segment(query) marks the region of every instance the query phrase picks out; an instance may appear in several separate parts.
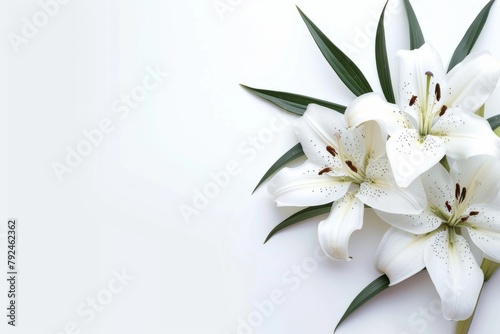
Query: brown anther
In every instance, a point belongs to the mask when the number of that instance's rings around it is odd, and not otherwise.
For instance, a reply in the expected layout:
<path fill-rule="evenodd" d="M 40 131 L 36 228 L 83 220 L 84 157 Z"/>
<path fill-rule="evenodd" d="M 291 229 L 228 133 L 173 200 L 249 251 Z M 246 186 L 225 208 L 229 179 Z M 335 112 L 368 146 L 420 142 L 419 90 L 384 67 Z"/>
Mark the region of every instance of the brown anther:
<path fill-rule="evenodd" d="M 466 188 L 464 187 L 463 186 L 462 191 L 459 202 L 462 203 L 464 200 L 466 196 Z"/>
<path fill-rule="evenodd" d="M 429 76 L 433 77 L 433 73 L 430 71 L 429 71 L 425 72 L 426 77 L 427 76 Z"/>
<path fill-rule="evenodd" d="M 466 217 L 462 217 L 461 220 L 462 222 L 466 222 L 468 220 L 469 216 L 464 216 Z"/>
<path fill-rule="evenodd" d="M 455 198 L 458 200 L 460 196 L 460 186 L 457 182 L 455 192 Z"/>
<path fill-rule="evenodd" d="M 441 110 L 439 114 L 439 116 L 443 116 L 445 113 L 448 107 L 445 105 L 444 104 L 441 108 Z"/>
<path fill-rule="evenodd" d="M 326 149 L 333 157 L 336 157 L 337 153 L 337 152 L 334 147 L 330 146 L 327 146 Z"/>
<path fill-rule="evenodd" d="M 351 161 L 347 160 L 346 162 L 345 160 L 346 165 L 354 172 L 357 173 L 358 171 L 358 170 L 353 164 Z"/>
<path fill-rule="evenodd" d="M 326 167 L 319 171 L 318 175 L 323 175 L 323 174 L 331 171 L 332 169 L 330 167 Z"/>
<path fill-rule="evenodd" d="M 437 101 L 440 101 L 441 96 L 441 92 L 440 85 L 438 82 L 435 87 L 435 94 Z"/>
<path fill-rule="evenodd" d="M 472 211 L 468 214 L 471 216 L 475 216 L 479 214 L 479 212 L 477 211 Z"/>
<path fill-rule="evenodd" d="M 412 96 L 409 102 L 409 106 L 413 106 L 415 103 L 417 99 L 417 96 L 413 95 Z"/>
<path fill-rule="evenodd" d="M 449 212 L 451 212 L 452 208 L 450 204 L 449 205 L 449 201 L 446 201 L 445 204 L 448 211 Z"/>

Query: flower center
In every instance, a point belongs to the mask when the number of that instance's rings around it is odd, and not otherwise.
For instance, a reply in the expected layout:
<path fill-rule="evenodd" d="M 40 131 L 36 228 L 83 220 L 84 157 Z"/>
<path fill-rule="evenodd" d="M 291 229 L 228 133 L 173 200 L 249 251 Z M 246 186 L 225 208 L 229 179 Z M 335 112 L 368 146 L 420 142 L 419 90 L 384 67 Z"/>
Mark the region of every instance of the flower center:
<path fill-rule="evenodd" d="M 330 146 L 326 146 L 326 151 L 332 156 L 340 161 L 341 167 L 327 166 L 319 171 L 318 175 L 322 175 L 329 172 L 336 171 L 340 171 L 348 175 L 340 177 L 343 181 L 348 181 L 360 184 L 367 181 L 366 175 L 364 174 L 363 167 L 365 166 L 357 166 L 349 157 L 343 148 L 342 143 L 341 145 L 340 135 L 336 135 L 337 141 L 337 148 Z"/>
<path fill-rule="evenodd" d="M 423 101 L 418 101 L 418 97 L 413 94 L 409 101 L 409 106 L 415 105 L 420 109 L 419 122 L 419 133 L 422 138 L 424 138 L 430 133 L 434 120 L 438 117 L 443 116 L 448 108 L 445 104 L 440 106 L 441 94 L 441 87 L 439 83 L 432 83 L 433 73 L 429 71 L 425 72 L 426 78 L 426 89 L 425 96 Z M 434 85 L 433 90 L 431 90 L 431 85 Z M 432 98 L 432 103 L 430 103 L 430 98 Z"/>
<path fill-rule="evenodd" d="M 467 193 L 467 189 L 464 187 L 462 187 L 457 183 L 455 187 L 455 197 L 454 202 L 450 204 L 449 200 L 445 202 L 445 206 L 447 210 L 447 213 L 441 213 L 440 215 L 443 219 L 447 225 L 454 227 L 466 222 L 471 216 L 475 216 L 480 213 L 477 211 L 471 211 L 466 213 L 468 206 Z"/>

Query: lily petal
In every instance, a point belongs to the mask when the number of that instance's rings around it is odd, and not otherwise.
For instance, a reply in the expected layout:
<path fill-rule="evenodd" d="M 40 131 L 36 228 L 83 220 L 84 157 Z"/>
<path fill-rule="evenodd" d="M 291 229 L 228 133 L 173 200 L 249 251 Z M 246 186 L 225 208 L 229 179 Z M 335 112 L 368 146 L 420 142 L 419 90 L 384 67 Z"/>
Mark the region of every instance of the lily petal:
<path fill-rule="evenodd" d="M 461 186 L 467 189 L 465 201 L 471 204 L 478 203 L 488 203 L 497 197 L 500 186 L 500 180 L 498 177 L 498 172 L 500 169 L 500 160 L 496 158 L 487 156 L 477 156 L 466 159 L 468 160 L 458 160 L 453 163 L 450 170 L 450 174 L 453 180 Z"/>
<path fill-rule="evenodd" d="M 366 122 L 358 128 L 361 132 L 364 139 L 367 154 L 370 159 L 375 160 L 379 159 L 386 154 L 386 149 L 387 135 L 383 134 L 381 129 L 377 122 L 373 121 Z"/>
<path fill-rule="evenodd" d="M 498 206 L 486 205 L 474 205 L 469 208 L 471 212 L 477 213 L 477 214 L 469 216 L 467 223 L 467 229 L 472 241 L 490 258 L 496 262 L 500 262 L 500 210 Z"/>
<path fill-rule="evenodd" d="M 355 128 L 351 128 L 343 132 L 342 136 L 340 139 L 341 144 L 340 153 L 343 157 L 344 161 L 351 161 L 356 168 L 364 170 L 365 166 L 366 150 L 365 139 L 362 133 L 359 129 Z M 346 166 L 345 168 L 350 168 Z"/>
<path fill-rule="evenodd" d="M 387 143 L 387 153 L 397 184 L 402 187 L 406 187 L 412 182 L 421 174 L 429 169 L 441 160 L 445 154 L 446 150 L 442 139 L 428 134 L 423 140 L 417 130 L 413 129 L 402 129 L 389 139 Z"/>
<path fill-rule="evenodd" d="M 388 159 L 380 159 L 375 161 L 370 161 L 366 170 L 366 174 L 370 181 L 361 183 L 357 196 L 361 201 L 373 208 L 391 213 L 408 214 L 417 214 L 422 212 L 426 206 L 427 202 L 424 190 L 420 180 L 413 181 L 407 188 L 402 188 L 397 185 L 393 177 Z"/>
<path fill-rule="evenodd" d="M 438 163 L 429 170 L 425 172 L 421 175 L 421 180 L 424 187 L 429 204 L 434 208 L 436 208 L 442 213 L 450 212 L 449 208 L 446 204 L 450 206 L 454 203 L 455 185 L 452 178 L 446 169 L 442 165 Z"/>
<path fill-rule="evenodd" d="M 500 77 L 500 62 L 493 57 L 489 52 L 483 51 L 470 54 L 460 63 L 455 66 L 447 75 L 448 84 L 450 89 L 445 98 L 445 103 L 448 107 L 453 106 L 461 107 L 464 111 L 475 112 L 483 105 L 490 96 L 495 88 Z"/>
<path fill-rule="evenodd" d="M 348 251 L 348 242 L 352 233 L 357 230 L 361 229 L 363 224 L 364 208 L 363 204 L 351 191 L 332 205 L 332 210 L 326 220 L 321 221 L 318 227 L 319 242 L 324 252 L 330 257 L 334 259 L 345 260 L 349 260 Z"/>
<path fill-rule="evenodd" d="M 399 229 L 407 232 L 413 234 L 424 234 L 429 233 L 435 230 L 441 226 L 443 222 L 442 220 L 435 216 L 433 212 L 427 209 L 420 213 L 411 215 L 409 214 L 394 214 L 374 209 L 374 212 L 383 220 L 389 224 Z"/>
<path fill-rule="evenodd" d="M 412 276 L 425 268 L 424 259 L 424 250 L 430 237 L 426 235 L 416 235 L 402 231 L 392 226 L 385 234 L 376 252 L 376 264 L 378 269 L 389 277 L 390 281 L 390 285 L 394 285 Z"/>
<path fill-rule="evenodd" d="M 378 94 L 376 93 L 367 93 L 355 99 L 347 108 L 345 112 L 345 116 L 349 126 L 357 126 L 368 121 L 377 121 L 386 132 L 391 135 L 402 128 L 413 128 L 413 124 L 408 116 L 400 110 L 398 106 L 389 103 Z"/>
<path fill-rule="evenodd" d="M 293 168 L 285 168 L 278 172 L 272 179 L 268 185 L 268 191 L 273 195 L 278 206 L 309 206 L 326 204 L 341 198 L 348 190 L 351 182 L 343 181 L 341 177 L 332 176 L 327 173 L 319 175 L 321 168 L 314 164 L 307 161 L 299 167 Z"/>
<path fill-rule="evenodd" d="M 472 315 L 483 283 L 483 274 L 473 255 L 467 242 L 463 237 L 450 230 L 444 230 L 433 234 L 432 238 L 427 245 L 424 252 L 424 261 L 432 280 L 441 299 L 443 315 L 445 319 L 458 321 L 467 319 Z"/>
<path fill-rule="evenodd" d="M 341 167 L 341 163 L 339 158 L 334 156 L 327 151 L 327 146 L 331 146 L 338 151 L 338 136 L 347 129 L 347 125 L 344 116 L 336 111 L 319 105 L 310 104 L 301 118 L 299 118 L 295 124 L 295 129 L 297 136 L 308 159 L 319 166 L 330 166 Z"/>
<path fill-rule="evenodd" d="M 471 156 L 480 155 L 500 156 L 500 138 L 492 131 L 488 122 L 483 118 L 472 113 L 466 112 L 458 108 L 449 108 L 446 112 L 431 129 L 431 134 L 442 138 L 445 144 L 447 156 L 456 159 L 465 159 Z"/>
<path fill-rule="evenodd" d="M 444 68 L 440 56 L 434 48 L 427 43 L 418 49 L 409 51 L 405 50 L 399 50 L 396 57 L 397 61 L 398 84 L 397 97 L 397 103 L 403 111 L 410 115 L 416 120 L 420 119 L 421 107 L 431 110 L 436 107 L 434 99 L 427 95 L 427 77 L 426 73 L 432 73 L 429 91 L 430 94 L 434 94 L 436 83 L 440 84 L 441 91 L 446 91 L 445 86 L 446 84 Z M 409 104 L 415 95 L 416 99 L 412 105 Z"/>

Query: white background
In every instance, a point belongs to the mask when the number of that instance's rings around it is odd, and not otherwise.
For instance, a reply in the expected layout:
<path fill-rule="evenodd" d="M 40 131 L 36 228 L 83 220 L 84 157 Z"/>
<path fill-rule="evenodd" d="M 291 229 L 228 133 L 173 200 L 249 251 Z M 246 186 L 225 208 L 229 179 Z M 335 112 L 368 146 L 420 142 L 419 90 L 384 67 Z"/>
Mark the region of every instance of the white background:
<path fill-rule="evenodd" d="M 0 333 L 124 333 L 223 334 L 246 333 L 274 334 L 331 333 L 350 301 L 367 284 L 380 275 L 373 265 L 374 251 L 387 226 L 367 210 L 364 230 L 354 233 L 351 243 L 352 262 L 317 261 L 317 217 L 280 233 L 265 245 L 261 244 L 270 229 L 297 209 L 277 208 L 263 186 L 252 196 L 252 189 L 269 166 L 296 142 L 291 123 L 294 117 L 244 91 L 238 84 L 299 93 L 347 104 L 354 98 L 332 71 L 316 47 L 294 5 L 298 6 L 361 67 L 375 90 L 380 92 L 374 62 L 374 28 L 384 2 L 369 0 L 344 1 L 182 0 L 73 0 L 59 7 L 59 11 L 15 52 L 7 36 L 12 33 L 20 35 L 24 17 L 31 21 L 41 8 L 37 0 L 1 1 L 0 13 L 0 100 L 1 172 L 0 231 L 5 235 L 7 218 L 16 217 L 19 222 L 19 270 L 18 327 L 6 326 L 5 307 L 1 307 Z M 346 321 L 336 333 L 454 333 L 454 324 L 435 314 L 437 294 L 425 272 L 384 292 Z M 463 34 L 486 1 L 412 1 L 425 36 L 439 50 L 446 65 Z M 108 117 L 115 127 L 60 183 L 53 169 L 54 162 L 65 163 L 68 147 L 75 149 L 85 138 L 82 131 L 95 129 Z M 123 120 L 113 110 L 113 104 L 141 84 L 149 66 L 168 72 L 168 76 Z M 490 333 L 500 330 L 496 298 L 500 276 L 496 275 L 485 289 L 471 333 Z M 408 48 L 407 24 L 400 0 L 392 0 L 386 27 L 391 65 L 397 48 Z M 237 173 L 200 209 L 186 218 L 181 213 L 212 181 L 212 176 L 237 163 Z M 124 270 L 133 278 L 121 292 L 113 294 L 93 320 L 77 311 L 91 298 L 107 296 L 113 273 Z M 487 49 L 500 58 L 498 38 L 500 11 L 496 3 L 475 50 Z M 280 302 L 259 317 L 257 304 L 265 303 L 273 293 L 281 293 Z M 490 116 L 499 112 L 500 93 L 497 89 L 486 113 Z M 5 279 L 0 280 L 0 305 L 7 304 Z M 254 324 L 250 331 L 237 328 L 250 317 Z M 213 5 L 226 2 L 231 10 L 219 13 Z M 1 239 L 1 263 L 6 262 L 5 238 Z M 272 125 L 280 125 L 280 131 L 269 132 Z M 260 136 L 257 149 L 251 143 Z M 303 274 L 291 271 L 299 265 Z"/>

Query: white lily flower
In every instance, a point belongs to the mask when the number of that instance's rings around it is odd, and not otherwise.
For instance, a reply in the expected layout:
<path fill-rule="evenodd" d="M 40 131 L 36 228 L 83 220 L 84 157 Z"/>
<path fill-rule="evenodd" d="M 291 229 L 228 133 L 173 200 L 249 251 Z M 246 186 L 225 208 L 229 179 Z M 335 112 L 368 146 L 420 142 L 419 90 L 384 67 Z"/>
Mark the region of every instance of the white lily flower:
<path fill-rule="evenodd" d="M 470 317 L 475 307 L 483 282 L 483 274 L 470 249 L 469 243 L 460 233 L 467 229 L 472 242 L 494 261 L 500 262 L 500 205 L 497 198 L 500 188 L 500 180 L 497 173 L 500 168 L 500 159 L 488 156 L 476 156 L 465 160 L 457 161 L 452 165 L 450 173 L 439 163 L 421 176 L 428 202 L 426 210 L 417 215 L 398 215 L 375 210 L 380 217 L 393 226 L 386 233 L 377 252 L 377 267 L 389 277 L 391 285 L 396 284 L 420 271 L 426 267 L 441 299 L 443 316 L 449 320 L 464 320 Z"/>
<path fill-rule="evenodd" d="M 348 128 L 344 116 L 336 111 L 321 106 L 310 104 L 302 117 L 298 119 L 295 127 L 298 138 L 307 157 L 307 161 L 301 166 L 294 168 L 285 168 L 278 172 L 270 182 L 268 188 L 279 206 L 308 206 L 321 205 L 333 202 L 332 210 L 327 219 L 320 222 L 318 229 L 320 244 L 327 255 L 335 259 L 349 259 L 347 243 L 352 233 L 363 226 L 364 204 L 388 212 L 417 214 L 426 207 L 425 192 L 419 179 L 405 189 L 397 187 L 388 161 L 385 157 L 385 143 L 378 126 L 375 122 L 369 122 L 357 128 Z"/>
<path fill-rule="evenodd" d="M 390 136 L 387 142 L 387 154 L 398 185 L 405 187 L 417 177 L 440 161 L 445 154 L 452 159 L 465 159 L 471 156 L 480 155 L 500 156 L 500 139 L 494 134 L 486 120 L 474 114 L 486 101 L 496 87 L 500 74 L 500 63 L 487 52 L 472 53 L 446 75 L 441 59 L 433 47 L 426 43 L 421 48 L 411 51 L 402 50 L 397 53 L 397 68 L 398 86 L 396 92 L 397 105 L 388 103 L 378 94 L 372 93 L 361 96 L 352 103 L 346 111 L 346 116 L 350 124 L 357 125 L 370 120 L 374 120 L 380 123 Z"/>

